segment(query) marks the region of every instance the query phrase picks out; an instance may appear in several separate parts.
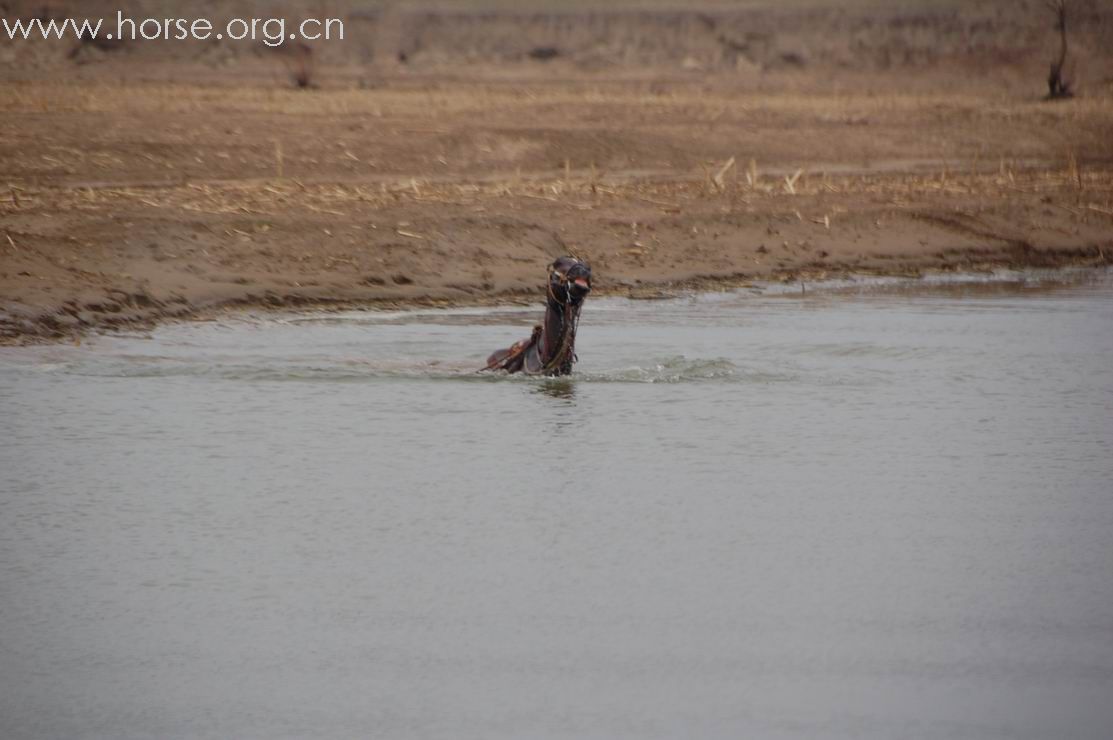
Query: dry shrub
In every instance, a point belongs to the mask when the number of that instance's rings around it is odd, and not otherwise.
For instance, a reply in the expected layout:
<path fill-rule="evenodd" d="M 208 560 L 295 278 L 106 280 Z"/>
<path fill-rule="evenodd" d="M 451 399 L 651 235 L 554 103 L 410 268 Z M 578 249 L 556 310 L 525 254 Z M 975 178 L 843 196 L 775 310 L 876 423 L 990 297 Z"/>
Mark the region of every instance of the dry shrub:
<path fill-rule="evenodd" d="M 1055 28 L 1060 34 L 1060 53 L 1058 59 L 1052 62 L 1048 79 L 1049 94 L 1047 98 L 1053 100 L 1073 97 L 1072 84 L 1067 66 L 1068 56 L 1067 26 L 1069 6 L 1067 0 L 1048 0 L 1047 4 L 1049 8 L 1056 15 L 1056 24 Z"/>
<path fill-rule="evenodd" d="M 279 46 L 272 47 L 264 45 L 261 48 L 263 52 L 275 55 L 283 66 L 292 85 L 297 89 L 314 89 L 318 87 L 317 80 L 318 67 L 316 54 L 311 46 L 302 41 L 285 43 Z"/>

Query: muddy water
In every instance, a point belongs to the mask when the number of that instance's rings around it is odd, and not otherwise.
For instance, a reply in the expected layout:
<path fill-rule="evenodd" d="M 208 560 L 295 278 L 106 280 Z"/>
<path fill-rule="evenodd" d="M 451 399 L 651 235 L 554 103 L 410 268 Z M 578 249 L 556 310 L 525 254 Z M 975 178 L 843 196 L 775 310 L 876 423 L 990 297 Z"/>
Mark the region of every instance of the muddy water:
<path fill-rule="evenodd" d="M 1048 280 L 1032 275 L 951 281 L 933 289 L 852 283 L 806 294 L 746 291 L 651 302 L 595 300 L 584 311 L 577 376 L 548 382 L 472 375 L 487 351 L 526 335 L 536 311 L 519 309 L 252 317 L 162 328 L 151 337 L 100 338 L 80 346 L 0 350 L 0 398 L 5 438 L 0 457 L 0 736 L 6 738 L 816 738 L 1109 738 L 1113 718 L 1113 278 L 1109 273 Z"/>

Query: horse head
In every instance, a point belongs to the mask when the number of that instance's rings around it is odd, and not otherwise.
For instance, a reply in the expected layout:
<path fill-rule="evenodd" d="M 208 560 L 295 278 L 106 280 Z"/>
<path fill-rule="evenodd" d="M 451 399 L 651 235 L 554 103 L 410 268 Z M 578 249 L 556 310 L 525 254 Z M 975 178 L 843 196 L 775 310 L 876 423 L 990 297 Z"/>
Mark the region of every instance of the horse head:
<path fill-rule="evenodd" d="M 550 301 L 554 301 L 560 306 L 575 307 L 581 305 L 591 290 L 591 284 L 592 274 L 590 266 L 586 263 L 573 257 L 560 257 L 550 265 L 549 272 L 548 296 Z"/>

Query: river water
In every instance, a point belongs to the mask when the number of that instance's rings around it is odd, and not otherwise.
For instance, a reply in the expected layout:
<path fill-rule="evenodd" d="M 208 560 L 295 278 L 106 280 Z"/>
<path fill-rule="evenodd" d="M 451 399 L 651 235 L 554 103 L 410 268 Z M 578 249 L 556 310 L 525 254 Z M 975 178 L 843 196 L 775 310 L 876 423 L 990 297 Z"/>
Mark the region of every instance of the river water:
<path fill-rule="evenodd" d="M 694 295 L 664 301 L 590 300 L 583 314 L 576 376 L 558 381 L 475 375 L 487 352 L 527 335 L 537 308 L 238 316 L 163 327 L 150 336 L 104 336 L 81 345 L 0 349 L 0 738 L 1108 738 L 1113 736 L 1113 273 L 979 276 L 911 286 L 878 281 Z"/>

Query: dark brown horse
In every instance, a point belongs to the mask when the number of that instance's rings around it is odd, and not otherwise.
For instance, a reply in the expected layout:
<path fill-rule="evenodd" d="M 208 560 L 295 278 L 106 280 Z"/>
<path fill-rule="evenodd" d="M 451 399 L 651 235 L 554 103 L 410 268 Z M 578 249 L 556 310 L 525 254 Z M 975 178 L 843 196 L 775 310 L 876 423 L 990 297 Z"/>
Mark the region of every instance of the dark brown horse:
<path fill-rule="evenodd" d="M 490 356 L 485 370 L 504 370 L 510 373 L 522 372 L 528 374 L 554 376 L 569 374 L 576 359 L 574 344 L 582 305 L 591 288 L 591 269 L 586 263 L 571 257 L 560 257 L 549 268 L 546 311 L 543 323 L 535 327 L 530 338 L 518 342 L 507 349 L 497 351 Z"/>

